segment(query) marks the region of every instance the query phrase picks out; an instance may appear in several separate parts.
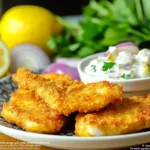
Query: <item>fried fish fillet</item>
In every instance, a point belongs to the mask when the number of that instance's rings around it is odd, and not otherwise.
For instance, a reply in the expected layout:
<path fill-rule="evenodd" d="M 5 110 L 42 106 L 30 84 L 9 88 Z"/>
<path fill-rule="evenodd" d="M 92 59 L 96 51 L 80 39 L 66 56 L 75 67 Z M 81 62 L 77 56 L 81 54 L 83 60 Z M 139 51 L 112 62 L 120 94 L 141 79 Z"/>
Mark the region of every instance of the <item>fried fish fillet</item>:
<path fill-rule="evenodd" d="M 49 74 L 39 74 L 39 76 L 45 79 L 50 80 L 58 80 L 56 81 L 60 80 L 59 81 L 69 82 L 73 82 L 73 79 L 71 78 L 72 77 L 67 74 L 61 74 L 55 73 L 51 73 Z"/>
<path fill-rule="evenodd" d="M 11 97 L 10 102 L 6 103 L 3 104 L 3 108 L 1 114 L 4 119 L 10 123 L 15 124 L 21 128 L 25 130 L 30 132 L 45 133 L 54 133 L 59 132 L 62 127 L 65 123 L 66 121 L 66 117 L 58 114 L 56 111 L 50 109 L 48 105 L 37 95 L 36 95 L 34 91 L 30 90 L 32 91 L 21 89 L 19 89 L 11 95 Z"/>
<path fill-rule="evenodd" d="M 34 90 L 35 90 L 38 95 L 48 104 L 50 108 L 56 110 L 61 114 L 63 114 L 67 116 L 71 113 L 77 111 L 82 112 L 86 112 L 97 111 L 102 108 L 106 106 L 110 103 L 115 103 L 113 102 L 121 101 L 123 97 L 122 87 L 123 86 L 118 84 L 114 84 L 104 81 L 103 82 L 84 84 L 83 82 L 79 81 L 74 81 L 70 80 L 67 82 L 63 82 L 60 80 L 47 80 L 43 78 L 38 75 L 32 73 L 26 69 L 22 68 L 21 67 L 13 77 L 14 81 L 20 85 L 18 86 L 25 89 Z"/>
<path fill-rule="evenodd" d="M 94 136 L 113 135 L 117 135 L 124 134 L 133 133 L 146 129 L 150 128 L 150 95 L 146 96 L 148 97 L 136 96 L 129 98 L 125 98 L 122 102 L 114 103 L 116 104 L 111 104 L 102 110 L 98 112 L 92 113 L 82 114 L 78 114 L 76 118 L 75 133 L 76 135 L 81 136 Z"/>

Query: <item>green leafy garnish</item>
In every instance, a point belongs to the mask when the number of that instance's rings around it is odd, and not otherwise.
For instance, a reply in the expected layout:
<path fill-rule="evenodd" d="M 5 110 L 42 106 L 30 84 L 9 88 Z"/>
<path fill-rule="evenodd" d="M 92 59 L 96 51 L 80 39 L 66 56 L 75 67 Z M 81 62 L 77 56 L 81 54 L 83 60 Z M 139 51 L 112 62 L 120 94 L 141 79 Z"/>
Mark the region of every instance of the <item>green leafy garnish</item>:
<path fill-rule="evenodd" d="M 91 70 L 95 72 L 96 72 L 96 65 L 91 65 Z"/>
<path fill-rule="evenodd" d="M 123 74 L 121 77 L 125 79 L 129 79 L 130 78 L 130 74 Z"/>
<path fill-rule="evenodd" d="M 102 68 L 103 71 L 106 71 L 110 69 L 114 66 L 115 63 L 111 62 L 104 62 L 104 64 Z"/>
<path fill-rule="evenodd" d="M 88 5 L 83 8 L 82 18 L 79 22 L 75 23 L 67 21 L 61 17 L 57 17 L 58 22 L 64 26 L 63 32 L 59 35 L 54 35 L 48 40 L 47 45 L 51 50 L 54 49 L 55 57 L 72 57 L 82 58 L 95 53 L 102 52 L 107 50 L 109 46 L 116 45 L 123 42 L 130 41 L 138 45 L 141 49 L 146 47 L 150 49 L 150 43 L 149 45 L 150 39 L 150 4 L 149 0 L 110 0 L 112 1 L 104 0 L 91 0 Z"/>

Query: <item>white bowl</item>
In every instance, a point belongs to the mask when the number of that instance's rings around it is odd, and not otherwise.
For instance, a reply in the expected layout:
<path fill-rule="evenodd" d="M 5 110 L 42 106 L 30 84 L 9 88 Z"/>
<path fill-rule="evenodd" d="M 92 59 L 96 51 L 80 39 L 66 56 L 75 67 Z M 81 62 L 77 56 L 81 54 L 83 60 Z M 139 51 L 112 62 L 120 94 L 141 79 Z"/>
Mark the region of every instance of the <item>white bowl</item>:
<path fill-rule="evenodd" d="M 79 62 L 78 67 L 78 71 L 81 79 L 84 83 L 88 83 L 102 81 L 108 81 L 112 83 L 121 83 L 123 86 L 123 90 L 127 96 L 138 95 L 145 95 L 150 94 L 150 77 L 141 78 L 131 79 L 112 79 L 114 78 L 108 79 L 103 79 L 99 77 L 94 77 L 96 76 L 89 75 L 84 72 L 85 67 L 88 65 L 91 60 L 95 59 L 99 56 L 103 54 L 104 53 L 98 53 L 84 58 Z"/>

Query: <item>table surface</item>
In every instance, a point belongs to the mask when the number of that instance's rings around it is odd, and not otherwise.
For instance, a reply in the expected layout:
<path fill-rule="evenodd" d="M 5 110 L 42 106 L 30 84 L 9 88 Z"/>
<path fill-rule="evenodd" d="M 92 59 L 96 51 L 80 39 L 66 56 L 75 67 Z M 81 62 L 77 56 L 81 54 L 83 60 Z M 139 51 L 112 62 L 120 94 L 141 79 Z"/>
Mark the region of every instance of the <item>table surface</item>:
<path fill-rule="evenodd" d="M 31 148 L 31 150 L 33 150 L 33 149 L 36 150 L 57 150 L 59 149 L 49 148 L 51 147 L 46 147 L 42 146 L 34 145 L 27 143 L 24 142 L 13 138 L 8 136 L 1 133 L 0 134 L 0 150 L 13 150 L 11 149 L 16 150 L 18 148 L 20 150 L 19 147 L 20 149 L 19 145 L 23 144 L 27 147 L 25 148 L 21 148 L 21 150 L 30 150 L 29 148 Z M 13 149 L 12 147 L 13 144 Z M 32 145 L 32 148 L 31 147 Z"/>

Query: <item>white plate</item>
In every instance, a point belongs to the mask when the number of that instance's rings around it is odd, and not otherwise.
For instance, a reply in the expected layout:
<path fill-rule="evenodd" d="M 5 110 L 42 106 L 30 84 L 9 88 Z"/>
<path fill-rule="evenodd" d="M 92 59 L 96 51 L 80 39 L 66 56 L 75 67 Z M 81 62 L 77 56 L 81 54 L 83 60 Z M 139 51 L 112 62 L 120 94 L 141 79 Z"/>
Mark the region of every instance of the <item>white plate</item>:
<path fill-rule="evenodd" d="M 79 137 L 72 135 L 74 134 L 69 132 L 71 131 L 64 131 L 67 133 L 61 133 L 60 135 L 44 134 L 40 134 L 27 132 L 20 129 L 16 126 L 8 123 L 1 117 L 0 118 L 0 132 L 1 132 L 9 136 L 20 140 L 29 142 L 46 146 L 51 147 L 63 149 L 89 150 L 89 149 L 93 150 L 100 149 L 112 149 L 128 147 L 145 143 L 149 143 L 150 141 L 150 131 L 145 131 L 138 133 L 124 135 L 114 136 L 93 137 Z M 0 80 L 0 113 L 1 111 L 3 102 L 7 101 L 9 100 L 9 96 L 17 87 L 13 82 L 10 75 L 7 77 Z"/>

